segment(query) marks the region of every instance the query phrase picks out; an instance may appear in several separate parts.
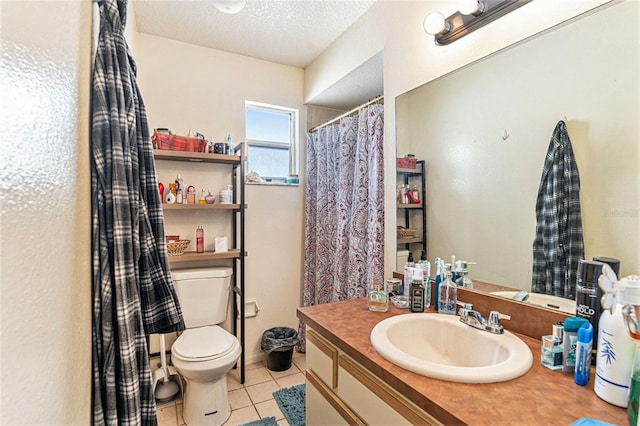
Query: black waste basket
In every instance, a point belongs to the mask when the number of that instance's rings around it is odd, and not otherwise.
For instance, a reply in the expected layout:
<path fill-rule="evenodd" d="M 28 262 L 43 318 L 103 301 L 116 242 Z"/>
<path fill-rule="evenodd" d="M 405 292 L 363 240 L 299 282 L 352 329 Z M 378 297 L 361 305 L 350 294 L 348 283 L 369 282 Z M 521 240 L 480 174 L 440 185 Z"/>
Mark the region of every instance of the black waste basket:
<path fill-rule="evenodd" d="M 292 359 L 293 349 L 299 342 L 297 332 L 293 329 L 285 327 L 276 327 L 267 330 L 263 333 L 261 343 L 261 350 L 267 354 L 267 366 L 270 371 L 283 371 L 290 368 Z"/>

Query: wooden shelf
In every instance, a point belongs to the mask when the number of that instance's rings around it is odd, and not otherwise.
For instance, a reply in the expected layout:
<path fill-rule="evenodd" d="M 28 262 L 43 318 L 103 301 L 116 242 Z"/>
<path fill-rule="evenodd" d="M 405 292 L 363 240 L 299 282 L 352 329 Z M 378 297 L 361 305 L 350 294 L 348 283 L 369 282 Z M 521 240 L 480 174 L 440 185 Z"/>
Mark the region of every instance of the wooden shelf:
<path fill-rule="evenodd" d="M 397 244 L 403 244 L 418 243 L 422 243 L 423 241 L 422 237 L 414 237 L 412 238 L 398 238 L 397 240 Z"/>
<path fill-rule="evenodd" d="M 239 210 L 241 206 L 240 204 L 216 204 L 218 203 L 210 204 L 171 204 L 163 203 L 162 206 L 164 210 Z"/>
<path fill-rule="evenodd" d="M 421 168 L 410 169 L 406 168 L 396 168 L 396 172 L 399 173 L 403 173 L 411 175 L 420 175 L 423 173 L 422 172 Z"/>
<path fill-rule="evenodd" d="M 172 263 L 178 263 L 195 261 L 238 258 L 240 257 L 240 250 L 236 249 L 220 253 L 209 251 L 202 253 L 198 253 L 191 251 L 186 252 L 182 255 L 176 256 L 169 256 L 169 261 Z"/>
<path fill-rule="evenodd" d="M 227 155 L 219 154 L 201 153 L 154 149 L 153 151 L 155 159 L 162 160 L 168 160 L 192 162 L 199 163 L 197 162 L 226 164 L 239 164 L 241 160 L 240 155 Z"/>
<path fill-rule="evenodd" d="M 423 207 L 422 203 L 418 204 L 397 204 L 397 208 L 412 209 L 422 209 Z"/>

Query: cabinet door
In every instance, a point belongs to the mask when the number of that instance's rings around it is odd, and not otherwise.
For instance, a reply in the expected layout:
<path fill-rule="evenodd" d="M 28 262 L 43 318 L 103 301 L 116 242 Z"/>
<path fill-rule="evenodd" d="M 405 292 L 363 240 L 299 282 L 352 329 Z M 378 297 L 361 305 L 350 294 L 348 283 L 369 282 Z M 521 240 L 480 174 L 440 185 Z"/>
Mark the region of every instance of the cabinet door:
<path fill-rule="evenodd" d="M 405 398 L 348 356 L 340 354 L 339 361 L 339 378 L 340 382 L 337 394 L 366 424 L 383 426 L 398 425 L 440 425 L 440 422 Z"/>

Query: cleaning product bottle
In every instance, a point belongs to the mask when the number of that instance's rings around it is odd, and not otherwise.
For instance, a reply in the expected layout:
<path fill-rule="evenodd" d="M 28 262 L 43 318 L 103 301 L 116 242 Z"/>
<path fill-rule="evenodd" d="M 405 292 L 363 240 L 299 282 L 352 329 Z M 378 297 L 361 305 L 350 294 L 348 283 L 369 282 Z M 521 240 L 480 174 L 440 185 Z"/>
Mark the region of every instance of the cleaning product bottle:
<path fill-rule="evenodd" d="M 424 299 L 424 308 L 427 309 L 430 307 L 431 294 L 430 275 L 430 264 L 426 257 L 424 249 L 421 254 L 421 258 L 418 262 L 417 267 L 422 271 L 423 277 Z"/>
<path fill-rule="evenodd" d="M 410 308 L 411 312 L 424 312 L 424 298 L 423 275 L 423 271 L 419 268 L 414 268 L 414 274 L 412 279 L 412 283 L 410 289 Z"/>
<path fill-rule="evenodd" d="M 602 399 L 614 405 L 621 407 L 627 407 L 630 381 L 633 369 L 633 362 L 636 344 L 633 339 L 629 336 L 625 320 L 623 316 L 623 305 L 634 304 L 634 300 L 640 301 L 640 279 L 633 279 L 629 277 L 618 281 L 615 285 L 617 290 L 616 304 L 612 306 L 610 310 L 604 309 L 600 317 L 597 342 L 599 349 L 596 362 L 596 372 L 594 384 L 594 392 Z"/>
<path fill-rule="evenodd" d="M 438 311 L 439 313 L 455 315 L 456 311 L 457 297 L 457 285 L 453 282 L 451 274 L 450 266 L 445 265 L 445 280 L 440 285 Z"/>
<path fill-rule="evenodd" d="M 404 274 L 403 287 L 403 296 L 410 297 L 410 287 L 412 282 L 413 276 L 413 270 L 415 266 L 414 260 L 412 252 L 409 252 L 409 254 L 403 270 Z"/>
<path fill-rule="evenodd" d="M 577 337 L 576 356 L 574 378 L 574 382 L 579 385 L 584 386 L 588 383 L 590 372 L 592 350 L 593 338 L 593 326 L 588 322 L 582 325 L 578 330 Z"/>

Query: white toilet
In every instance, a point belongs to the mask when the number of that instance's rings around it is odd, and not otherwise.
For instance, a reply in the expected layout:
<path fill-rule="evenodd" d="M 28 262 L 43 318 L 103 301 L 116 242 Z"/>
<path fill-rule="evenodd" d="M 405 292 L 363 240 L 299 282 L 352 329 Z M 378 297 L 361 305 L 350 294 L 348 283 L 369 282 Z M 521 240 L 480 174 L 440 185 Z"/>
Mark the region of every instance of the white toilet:
<path fill-rule="evenodd" d="M 183 400 L 183 419 L 187 425 L 221 425 L 229 418 L 231 411 L 227 395 L 226 373 L 234 366 L 241 354 L 241 347 L 237 338 L 217 325 L 226 320 L 231 282 L 232 269 L 228 267 L 211 267 L 207 268 L 173 270 L 174 282 L 187 329 L 180 335 L 171 347 L 171 357 L 173 365 L 186 381 L 186 387 Z"/>

